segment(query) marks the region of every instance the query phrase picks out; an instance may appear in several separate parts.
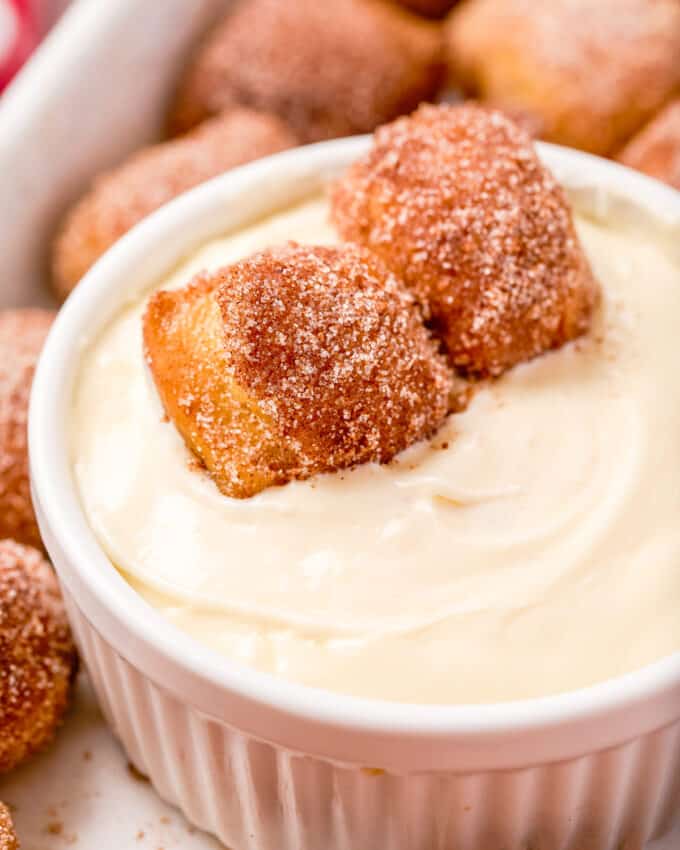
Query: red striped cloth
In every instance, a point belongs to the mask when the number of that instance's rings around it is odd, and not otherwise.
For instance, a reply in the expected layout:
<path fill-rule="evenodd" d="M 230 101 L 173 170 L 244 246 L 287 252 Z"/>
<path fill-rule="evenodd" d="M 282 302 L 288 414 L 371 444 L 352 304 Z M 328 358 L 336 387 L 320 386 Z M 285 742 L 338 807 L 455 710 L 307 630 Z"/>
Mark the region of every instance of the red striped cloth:
<path fill-rule="evenodd" d="M 6 86 L 28 57 L 37 44 L 39 39 L 37 22 L 32 0 L 0 0 L 0 92 Z"/>

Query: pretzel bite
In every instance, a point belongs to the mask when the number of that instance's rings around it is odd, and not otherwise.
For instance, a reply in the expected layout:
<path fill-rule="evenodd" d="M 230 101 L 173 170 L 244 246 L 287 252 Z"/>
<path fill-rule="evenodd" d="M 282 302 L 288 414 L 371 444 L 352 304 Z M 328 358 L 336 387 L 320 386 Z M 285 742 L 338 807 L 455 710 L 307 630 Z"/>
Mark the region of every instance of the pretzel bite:
<path fill-rule="evenodd" d="M 53 311 L 33 309 L 0 310 L 0 538 L 11 537 L 21 542 L 41 547 L 41 540 L 30 497 L 27 442 L 27 427 L 29 396 L 36 363 L 47 333 L 55 315 Z"/>
<path fill-rule="evenodd" d="M 183 192 L 231 168 L 294 146 L 296 142 L 294 135 L 277 117 L 247 109 L 241 108 L 230 110 L 208 122 L 184 138 L 151 146 L 136 153 L 116 169 L 97 178 L 88 192 L 68 214 L 54 245 L 52 262 L 54 290 L 63 301 L 94 262 L 122 236 L 143 218 Z"/>
<path fill-rule="evenodd" d="M 404 7 L 416 13 L 427 17 L 436 18 L 440 18 L 446 15 L 458 0 L 395 0 Z"/>
<path fill-rule="evenodd" d="M 6 805 L 0 802 L 0 850 L 19 850 L 20 845 L 15 832 L 10 812 Z"/>
<path fill-rule="evenodd" d="M 617 157 L 620 162 L 665 182 L 680 190 L 680 99 L 676 99 L 665 107 L 653 120 L 624 147 Z"/>
<path fill-rule="evenodd" d="M 10 770 L 50 742 L 67 706 L 71 684 L 77 668 L 77 659 L 55 574 L 38 550 L 4 539 L 0 544 L 0 704 L 0 773 Z"/>
<path fill-rule="evenodd" d="M 385 463 L 414 442 L 429 437 L 446 417 L 453 378 L 422 321 L 413 297 L 379 260 L 357 246 L 311 247 L 294 244 L 262 252 L 211 275 L 200 276 L 182 290 L 157 292 L 150 300 L 144 319 L 144 339 L 148 364 L 168 416 L 225 495 L 238 498 L 250 497 L 266 487 L 371 461 Z"/>
<path fill-rule="evenodd" d="M 467 104 L 460 106 L 422 106 L 414 115 L 378 129 L 370 152 L 354 164 L 333 190 L 332 215 L 341 235 L 374 251 L 418 296 L 435 332 L 443 340 L 454 366 L 472 376 L 495 376 L 519 362 L 559 345 L 587 330 L 597 291 L 589 265 L 580 248 L 565 195 L 550 172 L 540 162 L 527 135 L 502 113 Z"/>
<path fill-rule="evenodd" d="M 246 0 L 211 34 L 181 82 L 169 122 L 174 133 L 185 131 L 210 115 L 239 103 L 274 112 L 286 120 L 302 140 L 307 142 L 370 131 L 380 124 L 414 108 L 421 100 L 433 98 L 443 80 L 445 65 L 441 28 L 382 0 L 333 0 L 332 4 L 311 0 Z"/>
<path fill-rule="evenodd" d="M 454 10 L 446 28 L 452 74 L 469 92 L 500 107 L 519 107 L 536 114 L 542 125 L 544 139 L 608 156 L 618 150 L 680 87 L 680 4 L 675 0 L 554 0 L 540 4 L 531 0 L 467 0 Z"/>

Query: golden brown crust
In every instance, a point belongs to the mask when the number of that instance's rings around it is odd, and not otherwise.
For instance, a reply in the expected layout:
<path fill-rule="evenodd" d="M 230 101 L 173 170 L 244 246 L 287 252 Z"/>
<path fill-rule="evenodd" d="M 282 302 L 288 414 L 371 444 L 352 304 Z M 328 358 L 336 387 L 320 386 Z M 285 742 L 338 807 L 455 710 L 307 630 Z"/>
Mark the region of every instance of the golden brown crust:
<path fill-rule="evenodd" d="M 151 146 L 137 152 L 114 170 L 98 177 L 89 191 L 68 214 L 53 248 L 53 284 L 59 299 L 64 300 L 92 264 L 113 244 L 143 218 L 183 192 L 231 168 L 294 146 L 298 140 L 278 117 L 243 108 L 236 108 L 214 118 L 184 138 Z"/>
<path fill-rule="evenodd" d="M 77 668 L 77 657 L 55 575 L 51 567 L 38 551 L 4 539 L 0 544 L 0 702 L 0 773 L 10 770 L 50 742 L 67 706 L 71 684 Z"/>
<path fill-rule="evenodd" d="M 273 484 L 283 484 L 288 480 L 285 472 L 294 462 L 294 457 L 278 439 L 272 438 L 272 424 L 253 399 L 236 384 L 230 374 L 223 339 L 223 327 L 215 292 L 221 281 L 221 275 L 199 275 L 184 289 L 156 292 L 149 301 L 144 318 L 144 343 L 147 362 L 167 414 L 191 450 L 202 461 L 224 494 L 237 498 L 245 498 Z"/>
<path fill-rule="evenodd" d="M 27 425 L 30 390 L 36 363 L 54 316 L 53 311 L 34 309 L 0 310 L 0 538 L 11 537 L 21 542 L 40 547 L 42 544 L 31 501 L 28 470 Z"/>
<path fill-rule="evenodd" d="M 15 833 L 10 811 L 6 805 L 0 802 L 0 850 L 20 850 L 20 844 Z"/>
<path fill-rule="evenodd" d="M 550 348 L 556 347 L 587 330 L 598 290 L 577 238 L 566 197 L 553 176 L 539 161 L 529 137 L 502 113 L 466 103 L 461 106 L 423 106 L 414 114 L 377 130 L 371 152 L 355 163 L 333 189 L 332 213 L 341 235 L 374 251 L 413 289 L 429 315 L 433 329 L 444 342 L 454 366 L 473 376 L 495 375 Z"/>
<path fill-rule="evenodd" d="M 194 452 L 199 456 L 224 494 L 240 498 L 251 496 L 265 487 L 370 461 L 385 462 L 413 443 L 431 435 L 447 415 L 454 380 L 425 327 L 413 297 L 376 258 L 357 246 L 311 247 L 292 244 L 262 252 L 207 277 L 200 277 L 182 291 L 158 293 L 151 298 L 145 318 L 144 333 L 148 362 L 167 413 Z"/>
<path fill-rule="evenodd" d="M 180 85 L 169 123 L 173 132 L 183 132 L 218 111 L 239 103 L 276 113 L 289 123 L 303 141 L 313 141 L 370 131 L 383 122 L 414 108 L 421 101 L 433 98 L 442 83 L 445 69 L 441 28 L 382 0 L 336 0 L 328 4 L 315 0 L 245 0 L 214 30 L 191 64 Z"/>
<path fill-rule="evenodd" d="M 622 163 L 643 172 L 680 190 L 680 99 L 676 99 L 665 107 L 651 122 L 638 133 L 618 155 L 617 159 Z"/>
<path fill-rule="evenodd" d="M 555 0 L 549 3 L 537 3 L 532 0 L 467 0 L 453 11 L 447 27 L 452 76 L 471 93 L 500 107 L 519 107 L 537 115 L 543 125 L 543 137 L 548 140 L 605 155 L 616 152 L 680 87 L 680 4 L 675 0 Z"/>

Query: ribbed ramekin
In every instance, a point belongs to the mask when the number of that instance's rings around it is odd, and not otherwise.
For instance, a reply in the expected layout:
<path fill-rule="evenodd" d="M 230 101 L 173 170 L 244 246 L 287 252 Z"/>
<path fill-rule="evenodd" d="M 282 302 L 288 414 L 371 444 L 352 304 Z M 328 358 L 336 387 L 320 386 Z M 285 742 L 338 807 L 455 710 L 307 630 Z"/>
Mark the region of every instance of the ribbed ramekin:
<path fill-rule="evenodd" d="M 178 631 L 138 596 L 111 565 L 86 521 L 73 479 L 68 429 L 74 383 L 83 350 L 117 311 L 201 243 L 303 198 L 321 186 L 367 148 L 367 139 L 351 139 L 294 150 L 226 174 L 171 203 L 133 230 L 94 267 L 60 313 L 49 338 L 34 381 L 29 433 L 34 501 L 44 539 L 59 574 L 76 637 L 107 718 L 137 768 L 148 775 L 160 794 L 181 807 L 191 821 L 216 835 L 233 850 L 621 850 L 635 850 L 663 829 L 680 806 L 680 653 L 631 674 L 582 690 L 543 699 L 487 705 L 439 706 L 411 705 L 353 698 L 304 687 L 229 662 Z M 680 227 L 680 194 L 618 166 L 578 152 L 542 145 L 541 154 L 567 186 L 582 187 L 605 204 L 612 193 L 654 210 L 662 227 Z"/>

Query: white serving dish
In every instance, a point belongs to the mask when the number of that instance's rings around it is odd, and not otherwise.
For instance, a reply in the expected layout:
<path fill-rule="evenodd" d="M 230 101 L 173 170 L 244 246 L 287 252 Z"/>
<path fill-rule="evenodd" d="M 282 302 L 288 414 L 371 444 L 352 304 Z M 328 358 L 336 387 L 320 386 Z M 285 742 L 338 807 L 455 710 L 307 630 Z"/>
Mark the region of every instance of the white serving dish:
<path fill-rule="evenodd" d="M 189 50 L 213 20 L 227 9 L 234 0 L 165 0 L 145 3 L 138 0 L 75 0 L 0 100 L 0 208 L 3 217 L 0 239 L 3 261 L 2 305 L 19 306 L 54 303 L 49 291 L 47 270 L 51 239 L 64 210 L 98 172 L 120 161 L 129 152 L 159 136 L 171 91 Z M 40 7 L 45 23 L 52 20 L 64 6 L 64 0 L 46 0 Z"/>
<path fill-rule="evenodd" d="M 680 653 L 624 677 L 580 691 L 544 699 L 484 706 L 416 706 L 352 698 L 307 688 L 232 664 L 179 632 L 143 601 L 112 567 L 84 518 L 70 468 L 67 426 L 75 374 L 82 349 L 127 300 L 147 288 L 198 244 L 304 197 L 353 160 L 369 143 L 362 137 L 294 150 L 231 172 L 202 186 L 166 206 L 129 233 L 92 270 L 58 315 L 35 379 L 29 430 L 35 504 L 45 541 L 60 576 L 75 633 L 105 713 L 135 765 L 149 776 L 163 798 L 179 804 L 189 818 L 236 850 L 459 850 L 613 850 L 638 848 L 664 828 L 680 803 Z M 663 215 L 665 226 L 680 234 L 680 194 L 640 175 L 583 153 L 542 145 L 541 154 L 568 186 L 589 187 L 588 194 L 606 205 L 609 193 L 631 199 Z"/>

